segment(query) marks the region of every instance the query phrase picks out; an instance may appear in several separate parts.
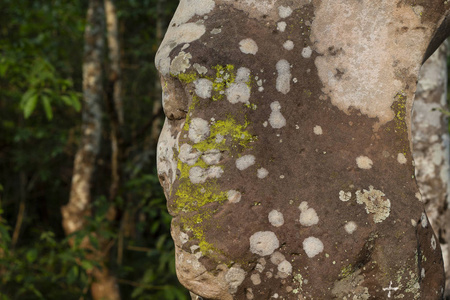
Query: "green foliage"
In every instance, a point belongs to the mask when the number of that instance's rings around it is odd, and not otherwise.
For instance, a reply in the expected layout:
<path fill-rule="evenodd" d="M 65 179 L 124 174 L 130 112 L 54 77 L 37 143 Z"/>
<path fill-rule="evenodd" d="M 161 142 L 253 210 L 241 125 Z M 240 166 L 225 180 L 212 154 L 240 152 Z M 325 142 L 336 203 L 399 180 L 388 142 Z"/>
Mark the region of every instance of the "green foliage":
<path fill-rule="evenodd" d="M 51 103 L 59 104 L 62 103 L 74 108 L 76 111 L 80 111 L 81 105 L 79 100 L 80 94 L 72 90 L 73 84 L 71 80 L 69 80 L 58 78 L 54 68 L 49 62 L 41 58 L 37 58 L 30 67 L 30 71 L 25 78 L 27 83 L 28 89 L 22 96 L 20 106 L 24 113 L 24 117 L 27 118 L 32 114 L 35 109 L 38 102 L 42 103 L 47 119 L 51 120 L 53 116 Z"/>
<path fill-rule="evenodd" d="M 18 249 L 10 250 L 10 240 L 9 233 L 10 229 L 5 223 L 0 221 L 0 231 L 2 238 L 0 242 L 0 283 L 2 299 L 58 299 L 58 297 L 66 297 L 66 299 L 77 299 L 83 295 L 84 288 L 89 284 L 86 272 L 86 268 L 80 270 L 78 261 L 82 261 L 82 266 L 87 262 L 86 257 L 86 252 L 78 248 L 69 246 L 68 239 L 61 241 L 56 240 L 54 232 L 48 231 L 42 232 L 36 243 L 27 247 L 21 247 Z"/>
<path fill-rule="evenodd" d="M 170 236 L 171 216 L 167 213 L 166 204 L 155 170 L 155 143 L 149 135 L 134 136 L 145 127 L 153 110 L 153 104 L 160 101 L 156 81 L 158 77 L 153 65 L 154 57 L 159 44 L 156 19 L 166 26 L 178 2 L 174 0 L 162 1 L 163 10 L 158 12 L 155 0 L 133 1 L 117 1 L 121 29 L 123 80 L 122 84 L 126 123 L 123 132 L 123 140 L 129 145 L 123 160 L 123 184 L 116 199 L 110 200 L 108 194 L 110 179 L 110 149 L 108 117 L 104 116 L 103 137 L 93 189 L 92 214 L 86 218 L 84 228 L 69 237 L 65 237 L 61 224 L 60 208 L 67 203 L 69 197 L 74 156 L 79 144 L 81 128 L 83 41 L 87 1 L 55 0 L 2 0 L 0 7 L 0 172 L 0 300 L 33 299 L 91 299 L 88 288 L 91 282 L 87 273 L 99 264 L 90 258 L 93 251 L 108 242 L 111 255 L 106 267 L 117 277 L 123 299 L 167 299 L 188 300 L 188 294 L 175 277 L 174 246 Z M 13 246 L 12 235 L 18 224 L 19 203 L 24 200 L 25 210 L 18 241 Z M 111 204 L 115 205 L 119 219 L 109 220 L 108 215 Z M 84 250 L 79 247 L 87 237 L 93 249 Z"/>

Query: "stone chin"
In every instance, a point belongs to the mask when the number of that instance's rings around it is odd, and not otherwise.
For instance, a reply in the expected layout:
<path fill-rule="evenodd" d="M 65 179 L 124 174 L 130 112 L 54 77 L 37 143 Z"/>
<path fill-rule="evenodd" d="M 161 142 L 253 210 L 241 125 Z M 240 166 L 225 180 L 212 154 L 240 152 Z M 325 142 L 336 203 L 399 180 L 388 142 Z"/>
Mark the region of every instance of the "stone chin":
<path fill-rule="evenodd" d="M 233 300 L 233 296 L 229 292 L 229 288 L 225 278 L 228 268 L 224 265 L 218 265 L 216 269 L 217 275 L 215 276 L 208 272 L 204 266 L 199 261 L 196 256 L 185 251 L 178 246 L 176 246 L 176 266 L 177 276 L 181 284 L 193 293 L 204 298 L 210 299 Z"/>
<path fill-rule="evenodd" d="M 181 284 L 192 293 L 207 299 L 233 300 L 233 296 L 229 293 L 229 286 L 225 278 L 226 275 L 229 269 L 226 265 L 217 265 L 215 272 L 215 276 L 211 274 L 199 260 L 199 257 L 182 249 L 182 242 L 180 239 L 181 232 L 178 227 L 172 223 L 171 230 L 171 234 L 175 244 L 175 259 L 177 276 Z"/>

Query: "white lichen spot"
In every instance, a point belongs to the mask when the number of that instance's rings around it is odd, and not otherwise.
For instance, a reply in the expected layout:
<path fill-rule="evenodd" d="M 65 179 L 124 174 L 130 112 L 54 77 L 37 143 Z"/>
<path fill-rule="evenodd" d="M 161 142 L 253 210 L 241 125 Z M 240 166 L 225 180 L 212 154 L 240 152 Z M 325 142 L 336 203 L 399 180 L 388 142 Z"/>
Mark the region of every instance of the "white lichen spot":
<path fill-rule="evenodd" d="M 180 160 L 182 162 L 189 165 L 189 166 L 193 166 L 197 161 L 198 159 L 202 154 L 202 152 L 198 151 L 188 144 L 182 144 L 180 148 L 178 157 Z"/>
<path fill-rule="evenodd" d="M 180 236 L 179 236 L 181 244 L 184 244 L 189 241 L 189 236 L 188 234 L 184 232 L 180 232 Z"/>
<path fill-rule="evenodd" d="M 210 31 L 210 33 L 214 35 L 218 34 L 222 32 L 222 29 L 220 28 L 215 28 Z"/>
<path fill-rule="evenodd" d="M 344 192 L 342 189 L 339 193 L 339 199 L 342 201 L 346 202 L 350 200 L 352 195 L 353 194 L 349 191 L 350 192 Z"/>
<path fill-rule="evenodd" d="M 284 32 L 286 28 L 287 25 L 286 22 L 282 21 L 283 22 L 278 22 L 277 25 L 277 30 L 281 32 Z"/>
<path fill-rule="evenodd" d="M 398 163 L 402 164 L 406 164 L 407 162 L 407 160 L 404 154 L 402 153 L 398 153 L 397 158 Z"/>
<path fill-rule="evenodd" d="M 238 69 L 237 74 L 235 81 L 229 86 L 225 92 L 228 101 L 233 104 L 239 103 L 250 104 L 249 100 L 251 94 L 251 90 L 247 83 L 250 79 L 250 69 L 242 67 Z"/>
<path fill-rule="evenodd" d="M 425 270 L 423 267 L 421 270 L 421 278 L 424 279 L 425 277 Z"/>
<path fill-rule="evenodd" d="M 301 225 L 309 227 L 315 225 L 319 222 L 319 218 L 316 212 L 313 208 L 308 208 L 308 204 L 305 200 L 300 204 L 299 208 L 301 212 L 300 214 L 299 221 Z"/>
<path fill-rule="evenodd" d="M 369 157 L 365 156 L 360 156 L 356 158 L 356 160 L 357 166 L 361 169 L 371 169 L 373 164 L 373 162 Z"/>
<path fill-rule="evenodd" d="M 215 142 L 219 144 L 220 143 L 224 140 L 224 136 L 220 134 L 217 134 L 216 137 Z"/>
<path fill-rule="evenodd" d="M 249 38 L 242 40 L 239 43 L 239 47 L 242 53 L 246 54 L 250 54 L 254 55 L 257 53 L 258 49 L 258 47 L 256 43 L 253 39 Z"/>
<path fill-rule="evenodd" d="M 181 51 L 173 60 L 171 63 L 170 68 L 170 73 L 174 75 L 179 75 L 177 74 L 183 73 L 191 66 L 190 64 L 190 60 L 193 56 L 189 53 L 185 53 L 184 51 Z"/>
<path fill-rule="evenodd" d="M 194 68 L 198 73 L 202 75 L 202 74 L 206 74 L 207 72 L 207 68 L 197 63 L 194 63 L 193 68 L 194 66 Z"/>
<path fill-rule="evenodd" d="M 421 224 L 423 228 L 426 228 L 428 224 L 428 222 L 426 214 L 423 212 L 421 216 Z"/>
<path fill-rule="evenodd" d="M 201 78 L 203 79 L 199 79 L 194 82 L 195 88 L 195 92 L 199 97 L 204 98 L 206 99 L 211 98 L 211 94 L 213 87 L 213 82 L 207 79 Z"/>
<path fill-rule="evenodd" d="M 259 274 L 257 272 L 256 274 L 252 274 L 250 278 L 253 284 L 253 285 L 257 285 L 261 284 L 261 279 Z"/>
<path fill-rule="evenodd" d="M 416 192 L 415 195 L 415 196 L 420 202 L 424 202 L 423 198 L 420 192 Z"/>
<path fill-rule="evenodd" d="M 204 162 L 208 165 L 216 165 L 220 162 L 221 158 L 221 151 L 217 149 L 213 149 L 205 151 L 201 157 Z"/>
<path fill-rule="evenodd" d="M 215 166 L 205 169 L 197 166 L 192 168 L 189 171 L 189 177 L 190 181 L 194 184 L 200 184 L 206 182 L 207 179 L 218 178 L 220 178 L 224 171 L 221 167 Z"/>
<path fill-rule="evenodd" d="M 290 7 L 280 6 L 278 7 L 278 11 L 280 18 L 286 18 L 290 16 L 293 12 L 293 11 Z"/>
<path fill-rule="evenodd" d="M 307 237 L 303 242 L 303 248 L 309 258 L 312 258 L 320 253 L 324 250 L 324 246 L 322 242 L 322 241 L 315 237 Z"/>
<path fill-rule="evenodd" d="M 292 267 L 291 263 L 286 260 L 284 260 L 279 264 L 277 268 L 279 272 L 285 273 L 287 274 L 291 274 L 292 272 Z"/>
<path fill-rule="evenodd" d="M 356 192 L 357 204 L 365 204 L 365 209 L 368 214 L 374 214 L 373 219 L 375 223 L 381 222 L 389 216 L 390 212 L 391 203 L 389 199 L 387 199 L 385 195 L 382 191 L 374 189 L 374 186 L 369 186 L 369 190 L 358 191 Z"/>
<path fill-rule="evenodd" d="M 289 51 L 293 50 L 294 49 L 294 45 L 293 41 L 289 40 L 288 40 L 283 44 L 283 48 Z"/>
<path fill-rule="evenodd" d="M 240 202 L 242 196 L 240 192 L 235 190 L 229 190 L 227 193 L 228 201 L 232 203 L 236 203 Z"/>
<path fill-rule="evenodd" d="M 272 210 L 269 214 L 268 216 L 269 222 L 270 222 L 272 226 L 279 227 L 283 225 L 284 223 L 284 218 L 282 213 L 276 210 Z"/>
<path fill-rule="evenodd" d="M 313 129 L 314 134 L 318 135 L 322 135 L 323 133 L 322 127 L 318 125 L 316 125 Z"/>
<path fill-rule="evenodd" d="M 240 102 L 245 104 L 249 104 L 250 94 L 250 89 L 246 83 L 233 83 L 228 89 L 227 87 L 226 94 L 227 98 L 230 103 L 235 104 Z"/>
<path fill-rule="evenodd" d="M 417 221 L 413 219 L 411 219 L 411 223 L 413 227 L 416 227 L 417 225 Z"/>
<path fill-rule="evenodd" d="M 155 58 L 155 64 L 160 73 L 165 76 L 170 73 L 171 60 L 169 56 L 172 50 L 176 48 L 179 44 L 189 43 L 199 39 L 199 38 L 205 34 L 206 30 L 204 24 L 188 23 L 180 26 L 170 26 L 160 47 Z M 174 17 L 173 20 L 178 19 Z M 213 0 L 207 0 L 213 2 Z"/>
<path fill-rule="evenodd" d="M 258 258 L 258 262 L 255 268 L 255 270 L 259 272 L 260 273 L 262 273 L 264 271 L 266 264 L 266 260 L 264 258 L 260 258 L 259 260 Z"/>
<path fill-rule="evenodd" d="M 396 96 L 404 87 L 404 82 L 398 75 L 398 67 L 391 67 L 401 61 L 402 67 L 409 70 L 416 68 L 417 62 L 422 59 L 423 53 L 418 49 L 413 48 L 415 41 L 421 40 L 428 35 L 427 31 L 410 32 L 410 35 L 395 34 L 395 43 L 388 50 L 384 42 L 393 36 L 392 28 L 402 28 L 406 19 L 409 28 L 414 28 L 423 22 L 415 14 L 410 5 L 399 5 L 394 1 L 383 2 L 383 10 L 380 10 L 379 2 L 373 1 L 322 1 L 315 10 L 315 19 L 311 27 L 311 41 L 319 55 L 315 61 L 319 76 L 324 86 L 323 90 L 329 97 L 331 102 L 349 115 L 352 108 L 372 118 L 378 118 L 379 123 L 374 126 L 375 130 L 395 117 L 395 113 L 392 108 L 392 103 L 396 100 Z M 389 51 L 390 55 L 373 55 L 384 51 Z M 361 17 L 361 6 L 364 2 L 364 17 Z M 412 95 L 408 95 L 408 102 Z"/>
<path fill-rule="evenodd" d="M 357 228 L 357 224 L 355 222 L 351 221 L 349 222 L 344 226 L 345 230 L 348 234 L 352 234 Z"/>
<path fill-rule="evenodd" d="M 195 143 L 198 143 L 204 140 L 209 136 L 210 132 L 209 124 L 206 120 L 199 118 L 193 118 L 191 122 L 189 127 L 189 131 L 188 135 L 190 140 Z"/>
<path fill-rule="evenodd" d="M 284 59 L 281 60 L 276 63 L 276 68 L 278 75 L 276 81 L 276 90 L 283 94 L 287 94 L 290 90 L 290 86 L 291 74 L 290 65 L 288 61 Z"/>
<path fill-rule="evenodd" d="M 310 58 L 312 54 L 312 50 L 309 46 L 307 47 L 306 47 L 302 49 L 302 54 L 301 52 L 302 57 L 306 58 Z"/>
<path fill-rule="evenodd" d="M 281 113 L 281 106 L 279 102 L 275 101 L 271 103 L 270 107 L 272 111 L 269 117 L 269 122 L 272 128 L 276 129 L 280 129 L 286 125 L 286 120 L 282 114 Z"/>
<path fill-rule="evenodd" d="M 250 238 L 250 251 L 258 255 L 263 256 L 271 255 L 279 246 L 279 241 L 274 232 L 268 231 L 261 231 L 253 234 Z"/>
<path fill-rule="evenodd" d="M 278 265 L 282 262 L 286 260 L 284 255 L 280 252 L 278 251 L 276 251 L 271 255 L 270 260 L 274 265 Z"/>
<path fill-rule="evenodd" d="M 254 296 L 252 288 L 247 288 L 246 291 L 246 298 L 249 300 L 253 300 L 254 298 Z"/>
<path fill-rule="evenodd" d="M 433 250 L 436 250 L 437 245 L 436 240 L 434 234 L 431 239 L 431 246 Z"/>
<path fill-rule="evenodd" d="M 197 15 L 198 16 L 203 16 L 207 14 L 212 11 L 215 6 L 215 0 L 189 0 L 187 1 L 180 1 L 178 8 L 173 19 L 174 24 L 182 24 L 188 22 L 192 18 Z"/>
<path fill-rule="evenodd" d="M 225 279 L 228 284 L 230 293 L 232 294 L 236 293 L 237 289 L 242 283 L 245 279 L 246 273 L 244 270 L 239 267 L 232 266 L 225 275 Z"/>
<path fill-rule="evenodd" d="M 267 169 L 263 168 L 259 168 L 257 171 L 257 176 L 259 179 L 263 179 L 267 177 L 269 173 Z"/>
<path fill-rule="evenodd" d="M 158 141 L 157 150 L 157 167 L 159 176 L 166 176 L 168 180 L 167 181 L 168 186 L 164 187 L 169 189 L 176 179 L 177 173 L 177 160 L 174 154 L 174 149 L 178 149 L 178 136 L 172 136 L 170 125 L 166 119 Z"/>
<path fill-rule="evenodd" d="M 251 155 L 244 155 L 236 160 L 236 167 L 241 171 L 246 169 L 251 166 L 255 163 L 255 156 Z"/>
<path fill-rule="evenodd" d="M 240 82 L 244 83 L 249 81 L 250 79 L 251 72 L 250 69 L 244 67 L 240 67 L 237 71 L 235 80 L 236 82 Z"/>

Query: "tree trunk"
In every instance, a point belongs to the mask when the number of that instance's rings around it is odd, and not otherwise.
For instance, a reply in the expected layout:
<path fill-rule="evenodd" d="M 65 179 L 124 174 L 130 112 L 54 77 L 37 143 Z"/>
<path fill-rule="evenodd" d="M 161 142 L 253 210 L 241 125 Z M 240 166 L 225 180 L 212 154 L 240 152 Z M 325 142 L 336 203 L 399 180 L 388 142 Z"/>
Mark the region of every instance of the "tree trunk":
<path fill-rule="evenodd" d="M 193 1 L 182 0 L 157 54 L 156 65 L 162 77 L 164 111 L 167 117 L 158 144 L 158 173 L 168 201 L 168 208 L 173 217 L 172 234 L 176 247 L 176 266 L 179 279 L 194 295 L 209 299 L 384 299 L 391 298 L 418 299 L 441 299 L 445 282 L 441 250 L 426 215 L 415 178 L 411 148 L 411 110 L 421 64 L 440 44 L 450 32 L 450 4 L 445 1 L 405 0 L 361 1 L 333 0 L 288 2 L 279 0 Z"/>
<path fill-rule="evenodd" d="M 447 104 L 447 63 L 448 43 L 446 42 L 425 62 L 421 69 L 414 105 L 412 128 L 413 138 L 413 153 L 416 169 L 416 176 L 422 199 L 425 204 L 428 217 L 441 245 L 446 273 L 446 296 L 450 296 L 450 286 L 449 253 L 448 244 L 450 240 L 450 212 L 448 208 L 449 186 L 449 138 L 447 117 L 442 111 L 448 111 Z"/>
<path fill-rule="evenodd" d="M 117 14 L 114 2 L 111 0 L 105 0 L 105 7 L 107 26 L 107 36 L 109 55 L 109 65 L 108 88 L 108 104 L 111 123 L 111 167 L 112 179 L 110 191 L 110 199 L 113 200 L 117 196 L 121 181 L 121 168 L 122 152 L 121 131 L 124 121 L 124 117 L 121 93 L 121 81 L 120 54 L 120 47 L 118 29 L 118 23 Z"/>
<path fill-rule="evenodd" d="M 85 217 L 91 215 L 90 206 L 92 202 L 91 187 L 96 165 L 96 161 L 100 148 L 101 132 L 102 128 L 101 123 L 102 113 L 101 102 L 103 97 L 102 76 L 102 60 L 104 53 L 104 8 L 101 0 L 90 0 L 87 15 L 87 22 L 85 32 L 85 41 L 83 67 L 83 99 L 82 122 L 82 137 L 80 146 L 75 156 L 73 176 L 69 203 L 62 207 L 63 226 L 67 236 L 84 228 Z M 93 298 L 97 300 L 104 299 L 114 300 L 120 299 L 117 285 L 113 276 L 112 278 L 103 262 L 103 254 L 93 249 L 87 237 L 82 242 L 81 247 L 93 250 L 93 254 L 88 258 L 97 260 L 101 265 L 103 269 L 93 268 L 92 273 L 95 280 L 91 287 Z"/>

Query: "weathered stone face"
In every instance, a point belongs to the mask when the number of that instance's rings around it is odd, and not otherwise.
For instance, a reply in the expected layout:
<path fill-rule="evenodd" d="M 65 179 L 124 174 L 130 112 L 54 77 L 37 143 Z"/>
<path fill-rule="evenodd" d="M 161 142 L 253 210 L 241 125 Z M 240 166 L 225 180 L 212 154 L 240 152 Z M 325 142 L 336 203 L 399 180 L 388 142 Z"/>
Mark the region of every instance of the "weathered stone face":
<path fill-rule="evenodd" d="M 172 233 L 176 246 L 177 271 L 180 280 L 191 292 L 208 299 L 370 299 L 400 298 L 409 299 L 439 299 L 444 285 L 441 253 L 417 193 L 410 147 L 410 110 L 420 66 L 433 34 L 449 5 L 441 1 L 283 1 L 279 0 L 245 1 L 182 0 L 157 55 L 156 64 L 161 74 L 164 91 L 163 104 L 167 118 L 158 147 L 158 171 L 168 202 L 168 209 L 173 216 Z"/>

